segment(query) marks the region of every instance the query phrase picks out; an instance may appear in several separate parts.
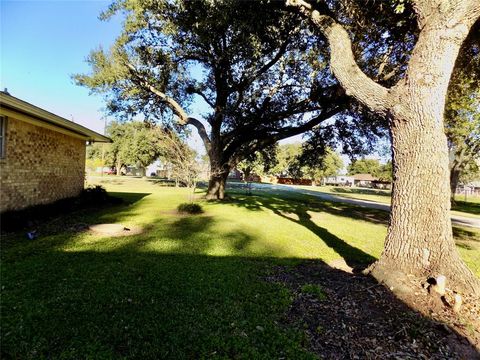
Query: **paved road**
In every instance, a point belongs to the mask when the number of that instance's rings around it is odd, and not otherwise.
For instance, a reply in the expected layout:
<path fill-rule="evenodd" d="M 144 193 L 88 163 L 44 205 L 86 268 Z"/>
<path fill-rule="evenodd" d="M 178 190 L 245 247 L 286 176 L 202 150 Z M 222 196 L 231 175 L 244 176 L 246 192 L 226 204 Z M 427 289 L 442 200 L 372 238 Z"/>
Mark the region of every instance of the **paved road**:
<path fill-rule="evenodd" d="M 328 194 L 306 189 L 286 185 L 257 183 L 253 183 L 252 185 L 254 189 L 263 190 L 291 191 L 299 193 L 306 194 L 329 201 L 346 203 L 363 207 L 388 211 L 390 210 L 390 205 L 372 201 L 347 198 L 332 194 Z M 452 223 L 456 225 L 471 227 L 480 228 L 480 219 L 460 216 L 456 215 L 451 215 Z"/>

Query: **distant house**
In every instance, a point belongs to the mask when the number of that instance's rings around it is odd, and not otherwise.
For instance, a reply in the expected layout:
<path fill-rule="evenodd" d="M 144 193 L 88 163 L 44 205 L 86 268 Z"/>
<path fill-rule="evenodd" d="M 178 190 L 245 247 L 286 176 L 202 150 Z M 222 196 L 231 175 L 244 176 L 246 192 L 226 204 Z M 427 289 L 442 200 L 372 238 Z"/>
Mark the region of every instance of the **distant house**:
<path fill-rule="evenodd" d="M 233 170 L 232 169 L 228 175 L 228 179 L 233 180 L 243 180 L 243 172 L 235 168 Z"/>
<path fill-rule="evenodd" d="M 456 189 L 456 194 L 461 195 L 473 195 L 480 196 L 480 181 L 473 181 L 466 184 L 459 184 Z"/>
<path fill-rule="evenodd" d="M 350 176 L 340 175 L 342 176 L 334 176 L 328 177 L 323 179 L 323 183 L 326 185 L 343 186 L 353 186 L 354 182 L 354 178 Z"/>
<path fill-rule="evenodd" d="M 369 174 L 355 174 L 354 176 L 353 174 L 354 184 L 355 186 L 360 187 L 371 187 L 373 186 L 373 182 L 378 180 L 378 179 Z"/>
<path fill-rule="evenodd" d="M 299 178 L 301 179 L 294 178 L 278 177 L 276 181 L 276 183 L 280 184 L 291 185 L 301 185 L 310 186 L 312 185 L 312 181 L 311 179 L 307 179 Z"/>
<path fill-rule="evenodd" d="M 0 92 L 0 211 L 17 210 L 39 204 L 49 203 L 64 198 L 73 197 L 79 194 L 84 187 L 86 142 L 111 142 L 108 138 L 84 127 L 12 96 L 5 92 Z"/>

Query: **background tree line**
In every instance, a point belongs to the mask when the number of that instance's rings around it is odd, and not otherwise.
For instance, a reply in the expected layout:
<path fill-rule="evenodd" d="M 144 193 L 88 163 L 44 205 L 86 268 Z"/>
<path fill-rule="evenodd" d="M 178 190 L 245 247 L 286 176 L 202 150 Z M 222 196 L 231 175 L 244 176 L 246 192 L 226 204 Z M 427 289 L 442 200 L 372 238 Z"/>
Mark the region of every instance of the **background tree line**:
<path fill-rule="evenodd" d="M 146 168 L 157 160 L 160 160 L 164 167 L 168 169 L 171 177 L 177 182 L 190 187 L 194 185 L 200 170 L 199 164 L 196 159 L 197 155 L 176 132 L 170 129 L 141 121 L 122 122 L 112 121 L 106 129 L 106 135 L 112 139 L 112 144 L 94 144 L 87 147 L 87 166 L 94 171 L 99 167 L 106 167 L 115 168 L 118 176 L 127 171 L 126 166 L 135 166 L 142 176 L 146 176 Z"/>

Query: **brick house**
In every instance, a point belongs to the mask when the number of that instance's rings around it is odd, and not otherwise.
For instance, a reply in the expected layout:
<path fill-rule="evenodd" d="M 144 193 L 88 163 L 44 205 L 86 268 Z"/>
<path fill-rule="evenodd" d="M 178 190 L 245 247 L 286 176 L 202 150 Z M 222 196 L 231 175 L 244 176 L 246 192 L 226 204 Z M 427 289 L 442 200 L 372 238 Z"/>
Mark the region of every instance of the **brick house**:
<path fill-rule="evenodd" d="M 65 119 L 33 105 L 0 91 L 0 213 L 9 210 L 17 210 L 39 204 L 50 203 L 60 199 L 77 196 L 84 188 L 86 142 L 111 142 L 108 138 L 71 121 Z"/>

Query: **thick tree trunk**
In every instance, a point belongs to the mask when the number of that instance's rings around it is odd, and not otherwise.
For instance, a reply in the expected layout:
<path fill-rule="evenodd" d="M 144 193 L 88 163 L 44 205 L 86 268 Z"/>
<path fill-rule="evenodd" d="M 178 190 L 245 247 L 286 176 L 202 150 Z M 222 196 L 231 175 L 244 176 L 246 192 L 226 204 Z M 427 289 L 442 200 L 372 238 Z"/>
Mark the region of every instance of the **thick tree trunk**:
<path fill-rule="evenodd" d="M 450 288 L 480 294 L 480 283 L 460 258 L 454 242 L 450 217 L 450 173 L 448 147 L 443 125 L 443 117 L 447 87 L 457 54 L 468 29 L 464 24 L 454 22 L 443 14 L 438 14 L 439 22 L 429 18 L 421 33 L 409 64 L 409 69 L 404 83 L 397 89 L 391 89 L 397 100 L 391 110 L 391 128 L 394 164 L 394 175 L 390 223 L 383 253 L 379 261 L 372 266 L 372 275 L 392 285 L 396 282 L 395 273 L 412 274 L 424 277 L 429 276 L 446 275 Z"/>
<path fill-rule="evenodd" d="M 450 215 L 450 199 L 449 166 L 446 138 L 441 127 L 433 118 L 425 119 L 422 115 L 418 114 L 408 119 L 394 119 L 392 129 L 392 138 L 394 161 L 394 181 L 390 222 L 384 250 L 380 259 L 372 268 L 372 275 L 391 286 L 397 286 L 398 272 L 426 277 L 430 276 L 445 275 L 453 288 L 471 291 L 478 291 L 478 281 L 460 258 L 453 239 Z"/>
<path fill-rule="evenodd" d="M 287 0 L 287 4 L 298 7 L 325 34 L 330 46 L 330 65 L 334 74 L 345 91 L 377 114 L 389 117 L 391 126 L 394 166 L 394 181 L 390 222 L 384 250 L 379 260 L 370 267 L 370 274 L 396 288 L 402 275 L 435 276 L 441 274 L 448 278 L 450 288 L 480 294 L 480 283 L 460 258 L 453 239 L 450 216 L 449 162 L 447 144 L 443 126 L 443 115 L 448 84 L 461 45 L 473 24 L 480 17 L 480 3 L 476 0 L 449 1 L 445 0 L 431 0 L 413 1 L 421 31 L 408 65 L 405 78 L 392 88 L 384 88 L 366 76 L 355 62 L 348 34 L 343 27 L 330 17 L 319 12 L 306 0 Z"/>
<path fill-rule="evenodd" d="M 244 171 L 243 176 L 244 174 L 243 180 L 246 181 L 250 181 L 250 177 L 252 172 L 252 168 L 249 166 L 245 168 Z"/>
<path fill-rule="evenodd" d="M 121 175 L 122 162 L 121 161 L 117 161 L 116 168 L 116 175 L 119 176 Z"/>
<path fill-rule="evenodd" d="M 225 197 L 225 191 L 226 181 L 230 171 L 232 167 L 225 161 L 223 161 L 221 151 L 217 146 L 212 146 L 209 156 L 210 162 L 210 176 L 209 183 L 207 191 L 206 198 L 210 200 L 223 200 Z"/>
<path fill-rule="evenodd" d="M 228 176 L 228 172 L 217 172 L 212 174 L 210 178 L 207 192 L 206 197 L 209 200 L 223 200 L 225 197 L 225 191 L 226 181 Z"/>

